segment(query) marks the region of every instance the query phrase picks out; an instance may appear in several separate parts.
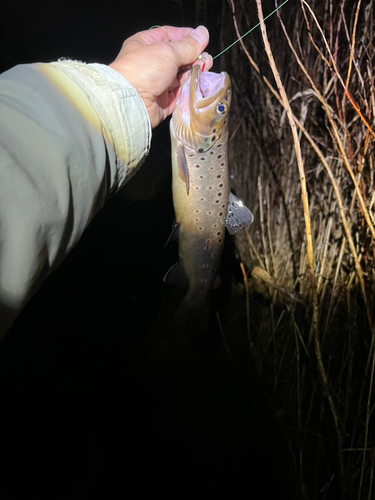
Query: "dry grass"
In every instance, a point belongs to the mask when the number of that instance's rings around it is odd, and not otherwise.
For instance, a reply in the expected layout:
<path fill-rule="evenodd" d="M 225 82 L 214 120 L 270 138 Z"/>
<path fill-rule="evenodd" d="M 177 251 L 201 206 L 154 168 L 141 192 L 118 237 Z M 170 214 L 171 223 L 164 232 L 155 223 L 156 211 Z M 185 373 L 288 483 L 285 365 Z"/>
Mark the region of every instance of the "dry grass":
<path fill-rule="evenodd" d="M 234 189 L 253 212 L 255 221 L 250 230 L 236 236 L 236 243 L 242 266 L 247 297 L 248 327 L 247 335 L 260 377 L 264 382 L 274 413 L 281 425 L 290 449 L 290 464 L 299 480 L 296 497 L 315 498 L 371 498 L 375 456 L 373 377 L 375 360 L 374 344 L 375 298 L 375 201 L 374 178 L 375 96 L 373 63 L 375 54 L 375 7 L 372 0 L 335 1 L 291 0 L 277 14 L 241 42 L 242 51 L 238 46 L 222 57 L 221 65 L 232 76 L 233 90 L 231 160 Z M 232 0 L 229 4 L 223 1 L 221 35 L 223 47 L 248 30 L 275 7 L 273 3 L 259 0 Z M 253 311 L 255 298 L 264 304 L 262 310 Z"/>

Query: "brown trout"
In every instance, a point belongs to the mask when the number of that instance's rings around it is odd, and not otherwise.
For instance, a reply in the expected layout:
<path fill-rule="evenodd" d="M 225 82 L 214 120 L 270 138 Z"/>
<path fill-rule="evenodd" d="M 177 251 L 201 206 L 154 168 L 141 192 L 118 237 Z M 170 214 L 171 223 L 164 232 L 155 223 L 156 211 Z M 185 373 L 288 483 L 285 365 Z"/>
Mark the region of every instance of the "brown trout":
<path fill-rule="evenodd" d="M 175 229 L 178 233 L 180 260 L 166 273 L 165 281 L 176 286 L 187 286 L 188 290 L 176 315 L 177 323 L 202 331 L 207 328 L 209 319 L 209 297 L 211 289 L 220 285 L 218 274 L 223 248 L 226 228 L 232 234 L 245 225 L 254 221 L 251 212 L 230 191 L 228 167 L 228 117 L 231 101 L 231 83 L 228 73 L 202 72 L 197 64 L 192 70 L 190 78 L 183 85 L 180 96 L 170 122 L 170 129 L 172 149 L 172 188 L 176 222 Z"/>

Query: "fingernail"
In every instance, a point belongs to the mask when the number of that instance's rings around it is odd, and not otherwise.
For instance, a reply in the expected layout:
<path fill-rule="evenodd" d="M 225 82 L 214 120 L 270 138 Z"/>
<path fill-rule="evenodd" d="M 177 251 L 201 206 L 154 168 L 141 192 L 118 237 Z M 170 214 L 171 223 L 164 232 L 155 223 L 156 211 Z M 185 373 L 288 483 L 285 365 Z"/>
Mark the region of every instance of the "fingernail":
<path fill-rule="evenodd" d="M 192 37 L 200 43 L 204 41 L 209 37 L 209 33 L 207 29 L 203 26 L 200 26 L 198 27 L 190 33 L 191 38 Z"/>

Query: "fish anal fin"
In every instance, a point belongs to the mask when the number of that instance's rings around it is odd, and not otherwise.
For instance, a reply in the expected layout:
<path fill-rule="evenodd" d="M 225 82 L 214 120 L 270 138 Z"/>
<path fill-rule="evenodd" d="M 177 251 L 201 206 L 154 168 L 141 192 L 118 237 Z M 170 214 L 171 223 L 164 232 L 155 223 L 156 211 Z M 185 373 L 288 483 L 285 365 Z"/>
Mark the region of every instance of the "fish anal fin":
<path fill-rule="evenodd" d="M 180 143 L 177 147 L 177 162 L 178 174 L 180 178 L 184 183 L 185 181 L 187 195 L 189 195 L 189 176 L 188 165 L 184 148 Z"/>
<path fill-rule="evenodd" d="M 233 235 L 240 229 L 247 225 L 251 224 L 253 221 L 253 216 L 249 209 L 245 206 L 243 202 L 236 197 L 233 193 L 230 193 L 228 207 L 228 211 L 227 216 L 225 220 L 225 225 L 229 233 Z"/>
<path fill-rule="evenodd" d="M 188 288 L 188 281 L 187 277 L 182 261 L 179 261 L 175 264 L 168 270 L 163 279 L 167 284 L 180 288 Z"/>

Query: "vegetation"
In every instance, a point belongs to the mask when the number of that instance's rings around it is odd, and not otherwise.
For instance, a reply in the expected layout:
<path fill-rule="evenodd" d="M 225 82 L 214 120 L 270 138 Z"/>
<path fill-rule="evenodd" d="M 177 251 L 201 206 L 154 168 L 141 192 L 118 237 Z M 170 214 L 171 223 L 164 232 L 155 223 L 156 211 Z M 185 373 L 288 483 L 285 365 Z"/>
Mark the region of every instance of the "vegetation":
<path fill-rule="evenodd" d="M 375 6 L 373 0 L 290 0 L 282 9 L 220 58 L 221 68 L 231 75 L 233 88 L 232 125 L 230 148 L 233 189 L 253 212 L 255 221 L 249 230 L 236 235 L 236 245 L 243 272 L 243 283 L 233 287 L 246 294 L 247 336 L 241 328 L 233 335 L 236 316 L 222 322 L 226 348 L 236 365 L 235 346 L 246 342 L 271 407 L 288 443 L 290 468 L 298 479 L 296 498 L 330 498 L 371 499 L 373 493 L 375 450 L 374 417 L 375 225 L 374 154 L 375 124 L 375 37 Z M 256 0 L 222 1 L 218 29 L 222 50 L 275 8 L 274 2 Z"/>

